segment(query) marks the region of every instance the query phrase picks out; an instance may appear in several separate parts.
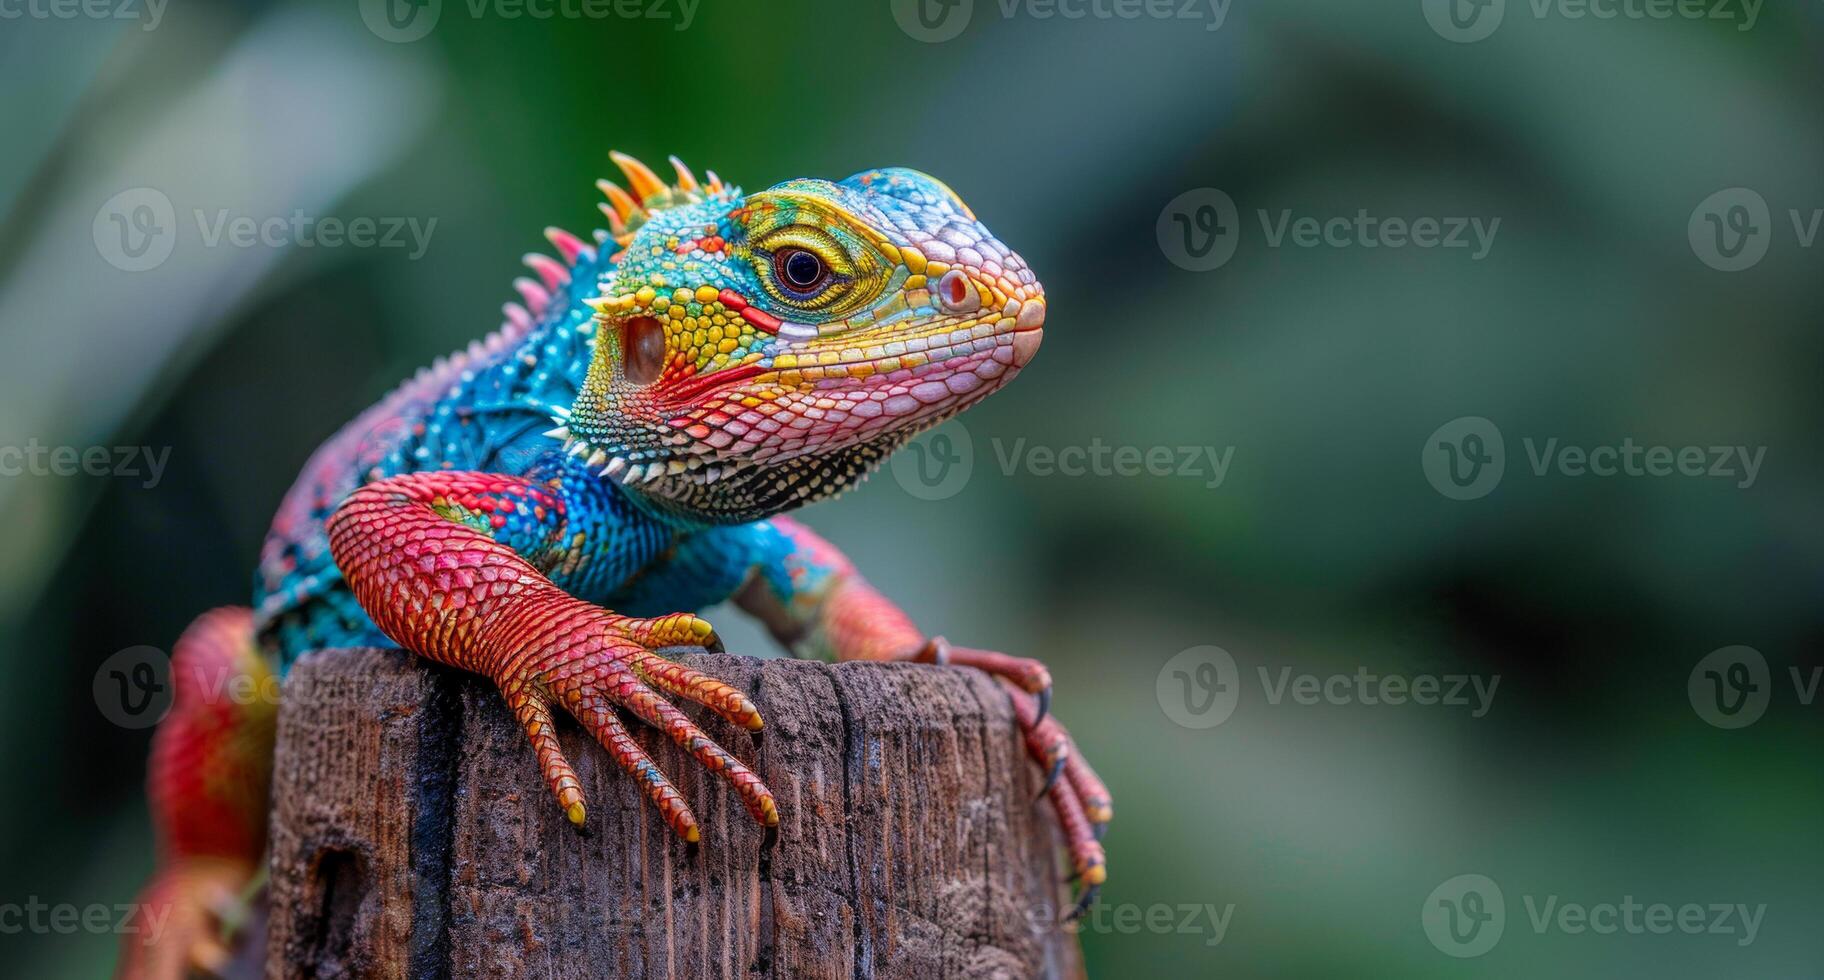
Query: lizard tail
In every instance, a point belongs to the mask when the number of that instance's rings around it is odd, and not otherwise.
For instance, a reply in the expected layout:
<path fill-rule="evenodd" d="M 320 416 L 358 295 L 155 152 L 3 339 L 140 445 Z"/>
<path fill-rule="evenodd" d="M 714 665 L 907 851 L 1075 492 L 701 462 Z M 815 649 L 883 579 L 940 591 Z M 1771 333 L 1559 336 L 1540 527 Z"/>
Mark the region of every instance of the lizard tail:
<path fill-rule="evenodd" d="M 148 794 L 158 851 L 158 869 L 140 896 L 131 927 L 125 932 L 118 976 L 126 980 L 178 980 L 194 967 L 212 969 L 229 955 L 221 936 L 221 920 L 257 873 L 265 847 L 279 684 L 255 643 L 253 613 L 247 608 L 225 607 L 203 614 L 188 627 L 175 646 L 171 664 L 172 706 L 154 734 L 148 774 Z"/>

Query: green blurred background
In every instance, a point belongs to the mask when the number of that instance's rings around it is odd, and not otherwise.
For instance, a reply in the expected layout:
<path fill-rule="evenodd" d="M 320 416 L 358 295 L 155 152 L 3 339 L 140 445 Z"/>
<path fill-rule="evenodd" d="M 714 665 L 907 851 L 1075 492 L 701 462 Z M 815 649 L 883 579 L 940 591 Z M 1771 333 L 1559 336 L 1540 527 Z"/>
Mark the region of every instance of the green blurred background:
<path fill-rule="evenodd" d="M 1074 19 L 996 0 L 918 10 L 875 2 L 635 4 L 650 15 L 537 19 L 446 0 L 426 37 L 406 41 L 354 1 L 238 4 L 172 0 L 157 20 L 0 19 L 0 444 L 170 446 L 163 480 L 20 475 L 0 479 L 0 903 L 125 903 L 152 863 L 141 781 L 149 731 L 111 724 L 93 694 L 98 665 L 117 649 L 167 645 L 199 610 L 246 599 L 257 547 L 275 504 L 315 444 L 410 371 L 493 327 L 518 261 L 547 223 L 590 229 L 610 147 L 658 161 L 670 151 L 754 190 L 787 178 L 907 164 L 942 176 L 1037 270 L 1051 297 L 1045 350 L 1016 384 L 968 415 L 969 479 L 943 500 L 889 474 L 806 515 L 925 626 L 959 641 L 1044 658 L 1056 673 L 1057 708 L 1117 796 L 1103 913 L 1082 935 L 1095 976 L 1816 976 L 1824 967 L 1819 706 L 1804 701 L 1824 640 L 1824 521 L 1820 521 L 1824 275 L 1804 228 L 1824 202 L 1824 5 L 1721 6 L 1731 19 L 1574 17 L 1575 7 L 1511 0 L 1492 35 L 1470 43 L 1421 0 L 1241 0 L 1164 19 L 1109 0 Z M 1757 480 L 1535 475 L 1522 443 L 1765 446 Z M 204 246 L 190 214 L 436 218 L 428 249 Z M 1491 250 L 1272 245 L 1259 214 L 1501 219 Z M 1271 702 L 1261 672 L 1500 676 L 1487 713 L 1456 706 Z M 1756 936 L 1537 931 L 1528 909 L 1561 903 L 1764 904 Z M 1054 475 L 1007 452 L 1110 445 L 1233 447 L 1226 477 Z M 1438 427 L 1465 415 L 1489 418 L 1506 437 L 1506 475 L 1487 497 L 1449 500 L 1420 465 Z M 1421 924 L 1442 882 L 1486 874 L 1506 897 L 1505 933 L 1478 959 L 1446 956 Z M 172 200 L 181 230 L 169 261 L 137 274 L 104 262 L 104 201 L 143 186 Z M 1741 643 L 1765 656 L 1765 714 L 1732 731 L 1708 723 L 1687 690 L 1700 658 Z M 1169 201 L 1206 186 L 1236 201 L 1234 258 L 1210 272 L 1175 265 Z M 0 974 L 101 977 L 112 963 L 115 935 L 2 934 Z M 1701 203 L 1741 186 L 1771 209 L 1749 226 L 1766 256 L 1737 273 L 1706 264 Z M 1233 656 L 1234 713 L 1212 728 L 1173 707 L 1184 650 L 1212 644 Z M 718 610 L 732 649 L 769 650 L 757 630 Z M 1229 917 L 1220 941 L 1175 910 L 1208 906 Z M 1465 4 L 1459 21 L 1503 13 Z"/>

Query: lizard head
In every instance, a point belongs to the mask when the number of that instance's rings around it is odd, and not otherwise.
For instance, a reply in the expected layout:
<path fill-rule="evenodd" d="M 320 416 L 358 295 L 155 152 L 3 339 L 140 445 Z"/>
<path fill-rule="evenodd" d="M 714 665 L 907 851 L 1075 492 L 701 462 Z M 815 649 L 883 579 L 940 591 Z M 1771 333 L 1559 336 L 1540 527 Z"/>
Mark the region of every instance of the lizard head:
<path fill-rule="evenodd" d="M 607 460 L 601 472 L 663 509 L 705 521 L 748 521 L 838 493 L 857 483 L 907 440 L 1000 388 L 1031 360 L 1039 346 L 1045 312 L 1043 290 L 1022 259 L 993 236 L 951 189 L 932 177 L 907 169 L 872 170 L 838 182 L 800 178 L 749 195 L 713 179 L 701 185 L 680 165 L 677 185 L 666 185 L 637 162 L 616 154 L 635 194 L 603 182 L 620 252 L 598 281 L 592 361 L 563 427 L 573 452 Z"/>

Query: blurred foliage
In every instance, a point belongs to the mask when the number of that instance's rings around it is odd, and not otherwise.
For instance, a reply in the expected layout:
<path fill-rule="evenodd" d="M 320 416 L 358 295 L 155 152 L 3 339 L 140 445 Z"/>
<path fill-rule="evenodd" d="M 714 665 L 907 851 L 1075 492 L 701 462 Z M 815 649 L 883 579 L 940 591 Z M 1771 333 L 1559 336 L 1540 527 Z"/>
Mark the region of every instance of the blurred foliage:
<path fill-rule="evenodd" d="M 1038 270 L 1052 301 L 1044 353 L 1014 386 L 966 416 L 976 470 L 958 496 L 925 502 L 886 476 L 807 515 L 927 626 L 961 641 L 1045 658 L 1055 668 L 1057 709 L 1117 793 L 1106 906 L 1235 905 L 1226 936 L 1101 925 L 1083 937 L 1096 976 L 1810 975 L 1820 967 L 1817 814 L 1824 811 L 1816 716 L 1781 679 L 1820 664 L 1824 565 L 1818 256 L 1781 228 L 1766 259 L 1742 274 L 1712 272 L 1686 242 L 1693 207 L 1722 187 L 1754 187 L 1775 213 L 1824 207 L 1819 5 L 1766 6 L 1751 32 L 1720 22 L 1572 19 L 1513 1 L 1497 34 L 1474 45 L 1442 41 L 1411 2 L 1235 2 L 1220 31 L 1174 20 L 1041 18 L 983 0 L 959 39 L 921 44 L 880 3 L 703 3 L 694 20 L 507 20 L 450 0 L 427 39 L 394 45 L 365 30 L 355 2 L 171 3 L 160 26 L 24 19 L 0 24 L 0 117 L 11 148 L 0 163 L 0 443 L 172 446 L 163 483 L 17 476 L 0 482 L 11 530 L 0 569 L 0 902 L 126 902 L 152 862 L 141 785 L 148 733 L 108 725 L 90 693 L 97 664 L 121 647 L 167 644 L 198 610 L 246 599 L 254 554 L 276 501 L 317 441 L 413 369 L 491 328 L 517 262 L 547 224 L 594 227 L 594 189 L 610 147 L 712 167 L 747 188 L 898 163 L 938 173 Z M 169 174 L 334 150 L 338 180 L 319 162 L 196 189 L 178 209 L 306 200 L 322 215 L 436 217 L 430 250 L 295 249 L 146 281 L 97 260 L 88 225 L 102 199 Z M 1567 443 L 1767 446 L 1759 481 L 1532 477 L 1519 442 L 1525 436 Z M 1500 674 L 1494 709 L 1268 704 L 1254 676 L 1282 670 Z M 1767 904 L 1759 937 L 1534 934 L 1520 899 Z M 1493 250 L 1479 262 L 1460 250 L 1267 247 L 1259 213 L 1501 218 Z M 1004 475 L 996 453 L 1022 438 L 1032 445 L 1234 446 L 1227 480 Z M 1426 941 L 1418 913 L 1434 885 L 1465 871 L 1491 875 L 1508 894 L 1507 937 L 1480 961 L 1445 958 Z M 1508 436 L 1508 477 L 1489 498 L 1459 503 L 1432 491 L 1418 462 L 1428 432 L 1466 414 L 1492 418 Z M 1707 726 L 1685 697 L 1692 664 L 1730 643 L 1755 646 L 1780 682 L 1765 719 L 1738 732 Z M 1202 185 L 1224 189 L 1240 205 L 1241 246 L 1219 271 L 1187 273 L 1165 259 L 1154 233 L 1164 203 Z M 1167 659 L 1201 643 L 1233 653 L 1246 691 L 1226 725 L 1191 731 L 1164 715 L 1154 686 Z M 92 977 L 112 962 L 112 936 L 0 935 L 8 976 Z M 759 632 L 718 611 L 734 649 L 765 650 Z M 212 84 L 240 113 L 183 113 Z M 225 67 L 250 50 L 284 69 L 239 76 Z M 180 330 L 150 345 L 160 315 Z"/>

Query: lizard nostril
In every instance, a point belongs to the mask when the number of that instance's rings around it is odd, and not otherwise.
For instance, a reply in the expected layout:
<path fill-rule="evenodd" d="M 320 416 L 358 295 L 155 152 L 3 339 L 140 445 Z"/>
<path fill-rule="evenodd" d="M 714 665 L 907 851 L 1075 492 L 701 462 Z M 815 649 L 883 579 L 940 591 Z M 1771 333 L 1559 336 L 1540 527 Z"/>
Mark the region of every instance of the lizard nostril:
<path fill-rule="evenodd" d="M 936 292 L 940 302 L 950 313 L 971 313 L 980 308 L 980 298 L 967 274 L 957 269 L 952 269 L 945 272 L 937 283 Z"/>

